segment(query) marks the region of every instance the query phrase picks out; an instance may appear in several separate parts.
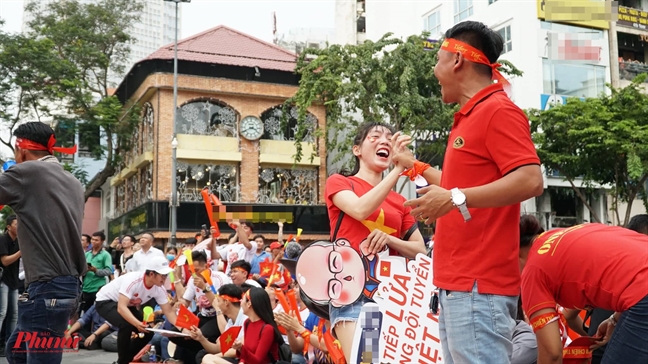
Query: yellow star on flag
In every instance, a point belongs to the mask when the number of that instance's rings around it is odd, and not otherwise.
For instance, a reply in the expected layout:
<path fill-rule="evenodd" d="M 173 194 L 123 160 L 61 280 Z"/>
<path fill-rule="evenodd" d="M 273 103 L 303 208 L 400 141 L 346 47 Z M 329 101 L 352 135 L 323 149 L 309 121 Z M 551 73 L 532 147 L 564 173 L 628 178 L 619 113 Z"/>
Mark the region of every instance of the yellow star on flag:
<path fill-rule="evenodd" d="M 383 271 L 387 272 L 388 270 L 389 269 L 385 266 L 384 268 L 383 266 Z"/>
<path fill-rule="evenodd" d="M 264 268 L 263 271 L 264 275 L 265 274 L 270 272 L 270 269 L 268 268 Z"/>
<path fill-rule="evenodd" d="M 367 220 L 362 221 L 362 224 L 371 232 L 376 229 L 377 229 L 389 235 L 397 231 L 397 230 L 387 226 L 384 223 L 385 218 L 383 209 L 380 209 L 380 212 L 378 216 L 375 221 Z"/>
<path fill-rule="evenodd" d="M 231 335 L 227 335 L 226 340 L 225 340 L 228 345 L 232 342 L 232 338 Z"/>

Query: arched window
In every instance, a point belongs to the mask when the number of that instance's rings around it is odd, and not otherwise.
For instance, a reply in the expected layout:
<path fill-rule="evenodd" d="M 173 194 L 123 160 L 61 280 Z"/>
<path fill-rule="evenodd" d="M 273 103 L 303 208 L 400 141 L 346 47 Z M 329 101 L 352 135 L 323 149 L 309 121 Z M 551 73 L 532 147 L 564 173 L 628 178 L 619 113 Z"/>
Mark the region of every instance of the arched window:
<path fill-rule="evenodd" d="M 299 113 L 296 107 L 291 108 L 286 123 L 282 125 L 283 115 L 283 105 L 279 105 L 267 110 L 261 114 L 261 119 L 264 124 L 264 132 L 263 139 L 294 141 L 296 132 L 298 131 L 297 122 Z M 317 119 L 312 113 L 307 113 L 305 119 L 303 121 L 306 127 L 306 132 L 302 141 L 310 143 L 314 143 L 314 132 L 317 126 Z"/>
<path fill-rule="evenodd" d="M 182 134 L 205 135 L 227 137 L 238 137 L 238 127 L 239 115 L 237 111 L 218 100 L 214 99 L 200 99 L 190 101 L 179 108 L 178 121 L 178 132 Z"/>

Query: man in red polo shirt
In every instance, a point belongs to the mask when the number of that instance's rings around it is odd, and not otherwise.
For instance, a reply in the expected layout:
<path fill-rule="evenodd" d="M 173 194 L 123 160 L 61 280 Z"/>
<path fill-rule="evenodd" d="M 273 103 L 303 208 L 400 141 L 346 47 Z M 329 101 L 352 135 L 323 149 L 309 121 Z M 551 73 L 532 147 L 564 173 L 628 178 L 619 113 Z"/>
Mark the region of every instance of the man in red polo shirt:
<path fill-rule="evenodd" d="M 405 204 L 414 207 L 411 213 L 426 224 L 437 220 L 434 251 L 434 283 L 440 290 L 440 310 L 439 324 L 445 363 L 509 363 L 512 350 L 512 340 L 520 285 L 520 271 L 518 266 L 520 202 L 543 193 L 543 180 L 539 161 L 530 134 L 529 123 L 525 115 L 508 97 L 504 90 L 508 83 L 497 70 L 496 62 L 503 48 L 503 38 L 482 23 L 467 21 L 458 24 L 446 32 L 438 57 L 435 74 L 441 85 L 442 98 L 445 103 L 457 103 L 462 107 L 455 115 L 446 151 L 442 173 L 432 168 L 417 168 L 431 185 L 417 191 L 421 197 Z"/>

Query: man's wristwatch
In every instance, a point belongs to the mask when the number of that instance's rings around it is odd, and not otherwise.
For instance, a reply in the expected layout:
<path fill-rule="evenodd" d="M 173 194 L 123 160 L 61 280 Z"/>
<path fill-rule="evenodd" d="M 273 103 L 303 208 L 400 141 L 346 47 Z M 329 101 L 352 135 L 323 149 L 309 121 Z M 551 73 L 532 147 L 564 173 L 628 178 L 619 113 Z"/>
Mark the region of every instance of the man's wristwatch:
<path fill-rule="evenodd" d="M 211 292 L 211 288 L 210 287 L 206 287 L 203 289 L 203 293 L 206 293 Z"/>
<path fill-rule="evenodd" d="M 613 326 L 616 326 L 617 325 L 617 321 L 615 317 L 615 316 L 614 312 L 609 318 Z"/>
<path fill-rule="evenodd" d="M 453 188 L 451 191 L 451 200 L 454 206 L 458 208 L 463 217 L 465 222 L 471 221 L 471 216 L 469 211 L 467 207 L 465 194 L 457 188 Z"/>

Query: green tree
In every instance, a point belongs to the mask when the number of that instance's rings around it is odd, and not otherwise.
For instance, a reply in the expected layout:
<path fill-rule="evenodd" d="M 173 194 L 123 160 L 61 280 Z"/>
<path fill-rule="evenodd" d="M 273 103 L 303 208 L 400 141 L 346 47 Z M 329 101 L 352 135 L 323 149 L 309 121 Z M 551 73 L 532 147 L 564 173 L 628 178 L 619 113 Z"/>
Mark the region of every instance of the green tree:
<path fill-rule="evenodd" d="M 299 89 L 293 97 L 286 101 L 285 107 L 295 106 L 299 109 L 298 127 L 296 133 L 297 160 L 302 159 L 301 142 L 307 130 L 305 124 L 299 122 L 305 117 L 307 108 L 315 104 L 325 104 L 327 115 L 326 130 L 318 130 L 318 135 L 326 135 L 327 152 L 337 155 L 331 162 L 335 163 L 345 159 L 350 155 L 352 139 L 348 137 L 363 120 L 387 121 L 396 128 L 410 135 L 418 141 L 416 151 L 418 158 L 437 165 L 441 163 L 456 106 L 444 104 L 441 99 L 440 86 L 434 75 L 434 69 L 438 48 L 424 49 L 424 43 L 429 34 L 413 35 L 403 41 L 388 33 L 376 42 L 368 41 L 358 45 L 331 45 L 324 49 L 306 49 L 299 57 L 296 70 L 300 77 Z M 522 72 L 506 61 L 501 61 L 503 73 L 521 76 Z"/>
<path fill-rule="evenodd" d="M 32 40 L 41 40 L 48 43 L 52 62 L 62 65 L 62 71 L 52 75 L 51 67 L 37 67 L 33 70 L 39 73 L 43 80 L 47 80 L 56 93 L 50 100 L 58 104 L 58 111 L 52 115 L 56 124 L 61 122 L 73 125 L 81 143 L 90 147 L 90 153 L 96 160 L 106 160 L 103 169 L 86 184 L 86 199 L 110 177 L 114 174 L 123 154 L 131 148 L 133 131 L 139 121 L 139 110 L 131 105 L 122 105 L 117 98 L 110 93 L 115 86 L 110 80 L 111 75 L 123 75 L 130 53 L 130 46 L 134 39 L 128 32 L 139 19 L 143 4 L 141 0 L 104 0 L 100 2 L 88 2 L 76 0 L 70 0 L 43 4 L 32 2 L 24 9 L 32 16 L 27 37 Z"/>
<path fill-rule="evenodd" d="M 581 178 L 586 188 L 592 188 L 596 186 L 610 186 L 613 199 L 612 209 L 616 211 L 618 221 L 623 221 L 624 226 L 628 223 L 633 202 L 638 195 L 646 192 L 644 186 L 648 176 L 648 121 L 645 117 L 648 112 L 648 95 L 643 93 L 641 85 L 647 75 L 640 75 L 628 87 L 617 89 L 611 87 L 611 94 L 583 100 L 576 98 L 568 99 L 566 104 L 556 106 L 546 111 L 529 110 L 528 114 L 532 124 L 533 136 L 538 148 L 539 157 L 547 168 L 559 171 L 598 223 L 603 221 L 591 207 L 586 194 L 577 185 L 576 180 Z M 626 202 L 628 206 L 624 218 L 620 218 L 617 206 L 620 201 Z"/>
<path fill-rule="evenodd" d="M 42 118 L 50 116 L 52 105 L 45 100 L 52 100 L 59 97 L 59 91 L 54 82 L 70 71 L 66 63 L 57 62 L 53 50 L 53 44 L 49 39 L 28 37 L 21 34 L 9 34 L 0 30 L 0 83 L 0 125 L 10 132 L 0 136 L 0 142 L 12 150 L 11 133 L 20 122 L 26 119 L 41 121 Z M 0 19 L 0 26 L 4 23 Z"/>

